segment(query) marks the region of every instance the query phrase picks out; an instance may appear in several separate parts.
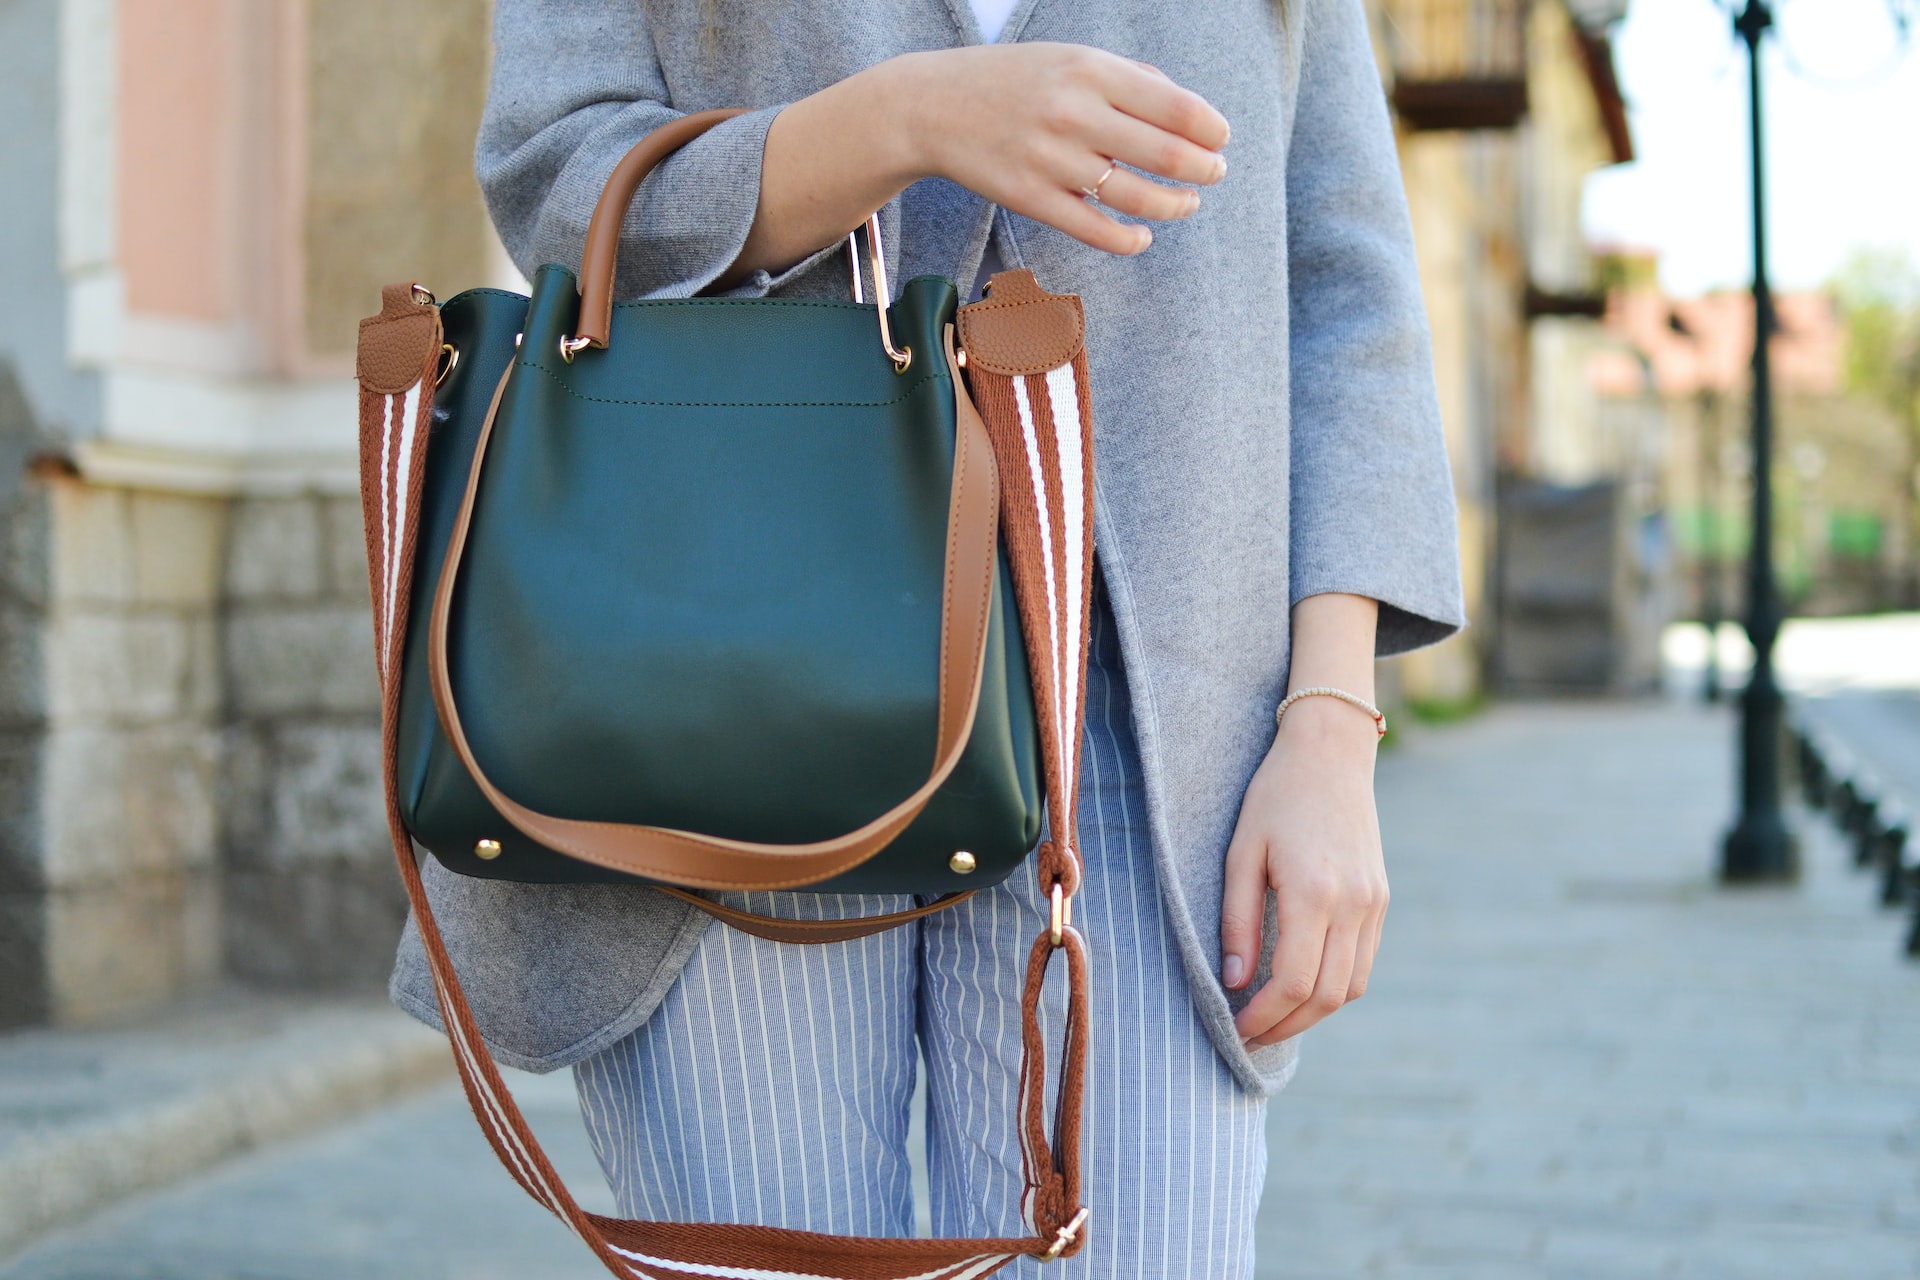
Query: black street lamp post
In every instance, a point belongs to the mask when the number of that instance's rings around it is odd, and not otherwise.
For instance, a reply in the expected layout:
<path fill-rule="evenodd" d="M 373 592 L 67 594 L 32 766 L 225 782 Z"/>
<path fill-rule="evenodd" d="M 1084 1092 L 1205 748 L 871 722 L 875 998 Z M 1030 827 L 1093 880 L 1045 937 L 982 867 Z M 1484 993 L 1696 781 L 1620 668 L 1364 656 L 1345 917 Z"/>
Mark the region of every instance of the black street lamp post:
<path fill-rule="evenodd" d="M 1766 268 L 1765 210 L 1761 104 L 1761 41 L 1773 18 L 1767 0 L 1748 0 L 1733 24 L 1749 51 L 1755 327 L 1752 402 L 1752 526 L 1749 558 L 1747 630 L 1754 653 L 1751 677 L 1741 699 L 1740 813 L 1722 848 L 1721 878 L 1728 882 L 1745 882 L 1793 879 L 1798 873 L 1797 845 L 1782 815 L 1780 777 L 1782 697 L 1773 675 L 1773 647 L 1782 621 L 1772 562 L 1772 404 L 1768 347 L 1775 320 Z"/>

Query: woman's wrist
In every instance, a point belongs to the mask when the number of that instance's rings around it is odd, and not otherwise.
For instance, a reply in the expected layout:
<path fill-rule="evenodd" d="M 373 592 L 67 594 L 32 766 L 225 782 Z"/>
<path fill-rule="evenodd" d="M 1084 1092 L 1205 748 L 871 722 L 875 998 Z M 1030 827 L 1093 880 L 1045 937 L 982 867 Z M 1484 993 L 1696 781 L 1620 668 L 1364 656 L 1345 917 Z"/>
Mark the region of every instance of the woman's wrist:
<path fill-rule="evenodd" d="M 1312 697 L 1301 699 L 1290 707 L 1275 736 L 1274 749 L 1302 749 L 1320 755 L 1372 760 L 1379 741 L 1376 725 L 1370 716 L 1359 708 L 1333 698 Z"/>
<path fill-rule="evenodd" d="M 873 76 L 876 97 L 873 106 L 876 119 L 884 122 L 887 153 L 897 174 L 903 178 L 902 188 L 923 178 L 940 175 L 940 143 L 953 122 L 943 100 L 944 79 L 940 62 L 946 51 L 923 51 L 897 55 L 860 74 Z"/>

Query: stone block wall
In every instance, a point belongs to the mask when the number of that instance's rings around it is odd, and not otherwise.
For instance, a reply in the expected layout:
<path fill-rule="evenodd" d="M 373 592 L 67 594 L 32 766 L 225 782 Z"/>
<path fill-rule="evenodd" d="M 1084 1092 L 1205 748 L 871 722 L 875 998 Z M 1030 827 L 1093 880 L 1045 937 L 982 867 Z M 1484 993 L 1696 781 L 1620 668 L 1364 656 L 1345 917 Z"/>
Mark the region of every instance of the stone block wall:
<path fill-rule="evenodd" d="M 220 839 L 225 957 L 229 972 L 255 981 L 302 985 L 377 984 L 387 972 L 406 906 L 392 866 L 382 795 L 378 689 L 374 671 L 360 503 L 355 496 L 244 497 L 233 502 L 224 571 L 226 603 L 222 624 L 225 700 L 224 828 Z"/>
<path fill-rule="evenodd" d="M 179 495 L 88 484 L 56 468 L 42 468 L 0 518 L 0 1023 L 97 1023 L 211 982 L 222 973 L 275 985 L 375 987 L 386 972 L 404 914 L 382 815 L 378 719 L 359 505 L 354 496 L 216 497 Z"/>
<path fill-rule="evenodd" d="M 0 1020 L 93 1023 L 210 980 L 220 969 L 217 850 L 221 699 L 218 629 L 221 554 L 226 534 L 226 505 L 219 500 L 92 486 L 55 471 L 25 482 L 7 521 L 16 553 L 0 612 L 6 617 L 7 833 L 4 862 L 7 958 L 14 980 L 0 983 Z"/>
<path fill-rule="evenodd" d="M 383 819 L 375 689 L 358 501 L 340 489 L 356 458 L 351 370 L 356 326 L 389 280 L 421 279 L 444 294 L 489 281 L 499 257 L 472 172 L 472 146 L 485 93 L 491 0 L 334 0 L 310 4 L 178 4 L 168 0 L 30 0 L 1 7 L 0 102 L 9 107 L 0 148 L 0 272 L 17 304 L 0 321 L 0 1025 L 108 1021 L 225 975 L 284 985 L 373 985 L 385 974 L 403 915 Z"/>

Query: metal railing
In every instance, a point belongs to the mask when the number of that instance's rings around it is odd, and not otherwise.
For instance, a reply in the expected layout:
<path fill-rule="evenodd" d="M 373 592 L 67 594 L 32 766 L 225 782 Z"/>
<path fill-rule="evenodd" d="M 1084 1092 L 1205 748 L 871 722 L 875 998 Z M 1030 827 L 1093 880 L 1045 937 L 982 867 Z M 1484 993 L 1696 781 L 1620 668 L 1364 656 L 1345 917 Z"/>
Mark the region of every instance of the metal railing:
<path fill-rule="evenodd" d="M 1832 737 L 1797 716 L 1788 729 L 1789 758 L 1807 807 L 1826 814 L 1850 843 L 1855 867 L 1874 873 L 1879 903 L 1888 910 L 1910 904 L 1913 919 L 1905 943 L 1906 955 L 1920 959 L 1920 848 L 1914 840 L 1915 814 L 1907 798 L 1894 793 Z"/>

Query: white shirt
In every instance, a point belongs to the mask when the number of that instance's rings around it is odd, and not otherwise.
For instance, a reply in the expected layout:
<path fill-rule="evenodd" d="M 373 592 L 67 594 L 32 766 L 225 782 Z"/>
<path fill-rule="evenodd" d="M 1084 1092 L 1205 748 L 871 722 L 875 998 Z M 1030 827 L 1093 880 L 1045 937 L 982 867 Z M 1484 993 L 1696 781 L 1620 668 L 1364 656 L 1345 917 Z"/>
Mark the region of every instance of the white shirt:
<path fill-rule="evenodd" d="M 997 40 L 1007 21 L 1018 4 L 1020 0 L 969 0 L 982 36 L 983 41 L 990 43 Z"/>

